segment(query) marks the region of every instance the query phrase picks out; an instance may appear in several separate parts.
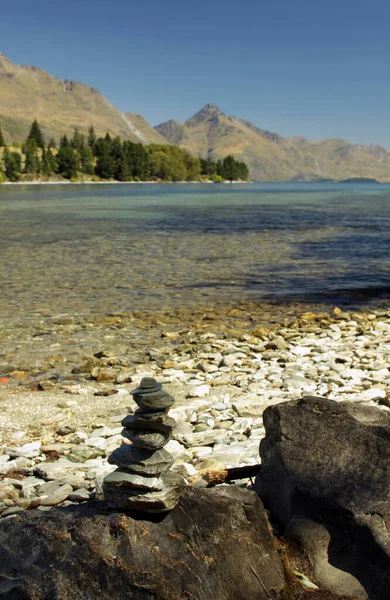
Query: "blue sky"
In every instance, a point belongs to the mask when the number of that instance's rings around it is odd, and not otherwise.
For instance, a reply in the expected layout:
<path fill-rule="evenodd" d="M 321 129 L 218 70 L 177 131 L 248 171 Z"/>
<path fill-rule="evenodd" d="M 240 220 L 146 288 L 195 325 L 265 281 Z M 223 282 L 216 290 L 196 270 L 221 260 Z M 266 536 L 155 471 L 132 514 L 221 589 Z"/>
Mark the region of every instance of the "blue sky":
<path fill-rule="evenodd" d="M 355 143 L 378 143 L 390 149 L 390 34 L 390 2 L 383 0 L 232 0 L 80 0 L 68 0 L 62 3 L 45 0 L 4 2 L 1 11 L 0 50 L 16 63 L 36 65 L 63 79 L 74 79 L 96 88 L 121 110 L 139 113 L 154 125 L 170 118 L 183 121 L 207 103 L 217 104 L 225 113 L 248 119 L 258 126 L 286 136 L 301 135 L 312 139 L 342 137 Z"/>

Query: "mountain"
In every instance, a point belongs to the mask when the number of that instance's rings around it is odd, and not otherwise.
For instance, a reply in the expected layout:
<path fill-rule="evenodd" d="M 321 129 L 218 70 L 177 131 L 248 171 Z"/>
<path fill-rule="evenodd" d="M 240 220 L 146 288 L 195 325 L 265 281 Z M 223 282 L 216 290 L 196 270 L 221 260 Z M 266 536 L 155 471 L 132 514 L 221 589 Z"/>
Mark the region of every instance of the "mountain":
<path fill-rule="evenodd" d="M 302 137 L 284 138 L 279 135 L 257 127 L 245 120 L 224 114 L 218 107 L 208 104 L 183 124 L 171 120 L 154 127 L 168 142 L 179 146 L 199 156 L 218 159 L 230 154 L 248 164 L 251 178 L 257 180 L 280 181 L 286 180 L 306 181 L 322 179 L 343 179 L 359 177 L 372 178 L 382 181 L 390 181 L 390 152 L 377 145 L 367 146 L 355 145 L 341 139 L 332 139 L 316 141 L 310 141 Z"/>
<path fill-rule="evenodd" d="M 126 119 L 132 123 L 136 128 L 141 142 L 145 143 L 166 144 L 167 140 L 154 128 L 150 125 L 147 122 L 141 115 L 130 113 L 125 113 L 124 115 Z"/>
<path fill-rule="evenodd" d="M 147 143 L 161 137 L 143 119 L 130 114 L 124 115 L 96 90 L 74 81 L 61 80 L 36 67 L 16 65 L 0 53 L 0 120 L 7 141 L 24 141 L 27 135 L 32 121 L 37 118 L 48 141 L 52 137 L 57 139 L 64 134 L 72 135 L 75 128 L 87 133 L 89 125 L 93 125 L 97 135 L 104 135 L 107 131 L 112 135 L 138 142 Z"/>
<path fill-rule="evenodd" d="M 390 181 L 390 152 L 377 145 L 365 146 L 351 144 L 341 139 L 310 141 L 302 137 L 286 138 L 255 126 L 246 120 L 224 114 L 218 107 L 208 104 L 183 124 L 172 120 L 152 128 L 143 117 L 129 112 L 123 114 L 95 89 L 74 81 L 61 80 L 36 67 L 17 65 L 0 53 L 0 121 L 7 142 L 24 141 L 27 136 L 31 123 L 35 118 L 39 121 L 47 141 L 52 137 L 56 139 L 65 134 L 72 135 L 75 128 L 85 133 L 93 125 L 98 136 L 106 133 L 136 142 L 178 145 L 196 155 L 218 159 L 230 154 L 248 164 L 251 178 L 257 180 L 279 181 L 290 180 L 305 181 L 323 179 L 373 178 L 382 181 Z"/>

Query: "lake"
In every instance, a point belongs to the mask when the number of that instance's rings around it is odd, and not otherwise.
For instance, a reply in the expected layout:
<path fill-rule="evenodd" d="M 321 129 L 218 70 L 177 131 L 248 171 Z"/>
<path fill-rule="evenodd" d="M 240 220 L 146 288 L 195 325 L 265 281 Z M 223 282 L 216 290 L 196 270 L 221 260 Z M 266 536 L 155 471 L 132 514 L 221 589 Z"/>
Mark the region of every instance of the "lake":
<path fill-rule="evenodd" d="M 3 319 L 27 319 L 34 315 L 46 315 L 62 313 L 103 314 L 114 311 L 153 310 L 245 300 L 286 302 L 290 300 L 323 305 L 357 305 L 388 298 L 390 287 L 390 185 L 368 184 L 334 184 L 261 183 L 257 184 L 117 185 L 34 185 L 0 186 L 1 239 L 0 310 Z"/>

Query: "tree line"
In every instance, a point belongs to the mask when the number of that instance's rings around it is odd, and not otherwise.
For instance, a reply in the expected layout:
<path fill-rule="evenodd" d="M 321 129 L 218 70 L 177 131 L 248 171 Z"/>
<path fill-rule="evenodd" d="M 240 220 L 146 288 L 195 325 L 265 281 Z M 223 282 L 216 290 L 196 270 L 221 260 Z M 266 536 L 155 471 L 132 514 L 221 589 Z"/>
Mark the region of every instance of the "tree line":
<path fill-rule="evenodd" d="M 3 160 L 0 170 L 9 181 L 19 181 L 23 175 L 51 177 L 57 175 L 67 179 L 74 180 L 87 177 L 93 180 L 142 181 L 196 181 L 204 179 L 215 181 L 248 179 L 248 166 L 243 162 L 237 161 L 230 155 L 221 160 L 216 161 L 195 157 L 179 147 L 166 144 L 152 144 L 145 146 L 141 144 L 122 140 L 118 137 L 111 137 L 109 133 L 102 137 L 97 137 L 92 125 L 89 129 L 87 137 L 76 128 L 70 140 L 66 135 L 61 138 L 58 148 L 55 140 L 51 139 L 47 145 L 38 122 L 34 119 L 27 138 L 21 148 L 21 152 L 9 149 L 5 143 L 0 124 L 0 147 L 4 147 Z"/>

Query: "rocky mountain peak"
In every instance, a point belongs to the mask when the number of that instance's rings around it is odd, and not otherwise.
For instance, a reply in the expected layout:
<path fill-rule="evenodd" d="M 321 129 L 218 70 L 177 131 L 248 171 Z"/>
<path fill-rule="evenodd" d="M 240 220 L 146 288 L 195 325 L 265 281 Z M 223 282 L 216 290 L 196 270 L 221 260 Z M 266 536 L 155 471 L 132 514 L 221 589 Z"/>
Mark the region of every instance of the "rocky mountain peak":
<path fill-rule="evenodd" d="M 12 62 L 1 52 L 0 53 L 0 68 L 4 68 Z"/>
<path fill-rule="evenodd" d="M 194 116 L 187 120 L 185 124 L 188 126 L 195 126 L 201 123 L 206 122 L 216 117 L 224 116 L 224 113 L 216 106 L 211 104 L 207 104 L 197 112 Z"/>
<path fill-rule="evenodd" d="M 183 131 L 185 126 L 177 121 L 171 119 L 154 127 L 155 131 L 162 136 L 171 143 L 178 143 L 181 139 Z"/>

